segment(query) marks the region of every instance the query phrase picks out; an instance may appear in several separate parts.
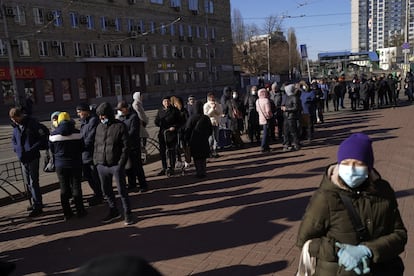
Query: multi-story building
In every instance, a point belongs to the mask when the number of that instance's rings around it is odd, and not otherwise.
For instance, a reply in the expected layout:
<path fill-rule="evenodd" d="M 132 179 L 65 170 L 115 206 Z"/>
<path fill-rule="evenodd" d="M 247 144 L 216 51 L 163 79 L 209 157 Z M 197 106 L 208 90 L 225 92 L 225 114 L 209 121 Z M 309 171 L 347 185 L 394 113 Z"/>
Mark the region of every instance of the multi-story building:
<path fill-rule="evenodd" d="M 412 8 L 414 8 L 414 0 L 351 0 L 351 17 L 352 25 L 351 29 L 352 51 L 356 52 L 361 51 L 375 51 L 380 48 L 387 48 L 393 46 L 400 47 L 403 41 L 414 43 L 414 25 Z"/>
<path fill-rule="evenodd" d="M 51 110 L 68 107 L 72 108 L 80 101 L 95 103 L 106 101 L 115 102 L 122 98 L 129 100 L 133 91 L 143 91 L 150 97 L 159 97 L 163 95 L 181 94 L 218 88 L 233 82 L 233 70 L 230 14 L 230 0 L 53 0 L 1 0 L 3 8 L 0 31 L 0 110 L 14 103 L 13 85 L 16 85 L 20 101 L 27 95 L 31 95 L 38 109 Z M 14 79 L 9 68 L 14 65 Z"/>

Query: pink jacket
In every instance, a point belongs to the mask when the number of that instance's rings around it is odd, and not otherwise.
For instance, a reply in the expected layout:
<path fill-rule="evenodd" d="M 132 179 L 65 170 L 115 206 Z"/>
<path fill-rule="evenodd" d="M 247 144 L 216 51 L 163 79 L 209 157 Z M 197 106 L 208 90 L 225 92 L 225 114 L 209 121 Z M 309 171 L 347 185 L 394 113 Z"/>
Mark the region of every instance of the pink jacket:
<path fill-rule="evenodd" d="M 263 125 L 267 124 L 267 119 L 273 118 L 273 114 L 272 114 L 270 101 L 268 97 L 268 93 L 266 89 L 263 88 L 258 91 L 258 98 L 256 101 L 256 111 L 258 112 L 259 116 L 259 125 Z"/>

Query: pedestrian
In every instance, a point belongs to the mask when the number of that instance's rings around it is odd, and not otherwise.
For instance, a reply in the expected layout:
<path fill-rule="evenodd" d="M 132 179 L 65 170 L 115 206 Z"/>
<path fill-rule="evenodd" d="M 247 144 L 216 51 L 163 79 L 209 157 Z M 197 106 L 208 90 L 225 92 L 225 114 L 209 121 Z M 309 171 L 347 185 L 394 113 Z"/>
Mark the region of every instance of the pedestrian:
<path fill-rule="evenodd" d="M 185 130 L 185 135 L 190 147 L 190 151 L 193 158 L 196 171 L 196 177 L 200 178 L 204 178 L 206 175 L 206 160 L 210 154 L 210 150 L 209 137 L 211 136 L 213 129 L 210 118 L 203 113 L 203 102 L 196 102 L 195 106 L 194 113 L 187 122 Z"/>
<path fill-rule="evenodd" d="M 297 238 L 297 246 L 303 249 L 302 254 L 309 254 L 311 258 L 316 258 L 316 262 L 312 266 L 315 271 L 315 275 L 357 275 L 372 273 L 368 275 L 403 275 L 403 263 L 399 256 L 404 250 L 407 239 L 407 232 L 400 215 L 394 191 L 388 182 L 374 169 L 374 156 L 372 146 L 372 140 L 364 133 L 354 133 L 341 143 L 337 152 L 337 163 L 328 166 L 318 189 L 311 198 L 301 223 Z"/>
<path fill-rule="evenodd" d="M 115 119 L 113 108 L 110 103 L 104 102 L 97 107 L 96 112 L 100 120 L 96 129 L 93 159 L 98 171 L 103 193 L 108 204 L 109 210 L 108 214 L 103 218 L 102 222 L 107 223 L 111 222 L 121 217 L 117 207 L 116 200 L 112 185 L 112 179 L 114 178 L 116 183 L 119 195 L 120 195 L 123 208 L 125 225 L 129 225 L 134 223 L 131 211 L 130 202 L 126 185 L 125 174 L 125 165 L 128 159 L 129 145 L 128 131 L 126 125 L 120 121 Z"/>
<path fill-rule="evenodd" d="M 256 107 L 257 112 L 258 110 L 259 119 L 259 123 L 263 130 L 261 145 L 261 151 L 262 153 L 271 151 L 270 150 L 269 143 L 270 138 L 269 127 L 270 123 L 268 122 L 273 119 L 273 115 L 270 102 L 269 97 L 268 91 L 264 88 L 260 88 L 258 92 L 258 98 L 255 103 Z"/>
<path fill-rule="evenodd" d="M 216 101 L 214 92 L 209 92 L 207 95 L 207 100 L 205 104 L 203 105 L 203 109 L 204 115 L 207 115 L 210 119 L 213 129 L 211 136 L 209 138 L 209 142 L 211 154 L 212 157 L 217 158 L 220 156 L 217 152 L 218 143 L 219 137 L 219 128 L 220 120 L 223 114 L 222 107 L 220 103 Z"/>
<path fill-rule="evenodd" d="M 258 143 L 262 142 L 260 140 L 260 132 L 259 117 L 258 113 L 256 109 L 256 100 L 258 99 L 257 92 L 257 88 L 256 86 L 252 86 L 246 95 L 244 103 L 246 111 L 247 111 L 247 131 L 250 143 L 254 143 L 254 138 Z"/>
<path fill-rule="evenodd" d="M 76 211 L 76 215 L 80 218 L 86 216 L 87 213 L 83 204 L 83 198 L 81 186 L 82 174 L 82 155 L 83 143 L 81 134 L 75 127 L 74 122 L 70 120 L 70 115 L 66 112 L 61 112 L 58 117 L 58 127 L 50 134 L 49 141 L 50 149 L 54 157 L 56 172 L 59 181 L 60 189 L 60 198 L 65 221 L 73 217 L 73 212 L 71 208 L 69 200 L 73 196 Z"/>
<path fill-rule="evenodd" d="M 195 111 L 196 105 L 195 105 L 197 101 L 195 97 L 196 96 L 190 95 L 187 100 L 186 108 L 188 112 L 188 116 L 191 117 L 194 113 L 195 115 Z"/>
<path fill-rule="evenodd" d="M 117 106 L 118 111 L 120 115 L 119 119 L 127 126 L 129 141 L 128 161 L 125 168 L 128 181 L 128 189 L 132 190 L 137 188 L 137 178 L 139 185 L 141 193 L 148 190 L 147 182 L 146 179 L 141 158 L 140 135 L 140 121 L 136 112 L 124 101 L 120 101 Z"/>
<path fill-rule="evenodd" d="M 43 207 L 42 196 L 39 184 L 39 169 L 40 151 L 43 146 L 47 148 L 48 140 L 48 132 L 42 127 L 40 122 L 31 117 L 24 114 L 21 108 L 14 107 L 9 110 L 9 116 L 12 122 L 13 129 L 12 142 L 13 149 L 21 163 L 24 181 L 30 193 L 31 198 L 34 204 L 27 209 L 30 210 L 29 217 L 34 217 L 43 213 Z"/>
<path fill-rule="evenodd" d="M 171 104 L 170 97 L 167 96 L 162 99 L 162 106 L 158 109 L 155 120 L 155 124 L 159 129 L 158 138 L 160 149 L 160 153 L 162 165 L 162 170 L 156 175 L 161 176 L 166 174 L 170 175 L 174 174 L 175 163 L 176 159 L 176 148 L 178 140 L 178 136 L 177 132 L 180 125 L 182 121 L 180 120 L 182 119 L 178 110 Z M 167 157 L 169 162 L 167 164 Z M 168 157 L 167 154 L 167 148 L 168 150 Z"/>
<path fill-rule="evenodd" d="M 286 94 L 286 100 L 282 104 L 281 108 L 284 114 L 284 139 L 283 143 L 284 147 L 283 150 L 287 151 L 291 149 L 296 150 L 300 150 L 299 140 L 298 121 L 300 117 L 301 113 L 301 102 L 298 93 L 299 90 L 295 89 L 295 85 L 288 83 L 284 85 L 284 89 Z"/>
<path fill-rule="evenodd" d="M 147 154 L 146 149 L 147 138 L 149 137 L 149 134 L 146 128 L 149 122 L 149 119 L 145 112 L 143 105 L 143 95 L 139 92 L 135 92 L 133 95 L 133 99 L 132 108 L 134 109 L 138 116 L 140 120 L 140 135 L 141 149 L 141 153 L 146 155 Z"/>
<path fill-rule="evenodd" d="M 80 133 L 82 137 L 83 144 L 82 159 L 82 166 L 83 178 L 87 180 L 89 185 L 93 192 L 93 196 L 88 199 L 89 206 L 100 205 L 103 201 L 103 195 L 100 181 L 96 166 L 93 162 L 94 143 L 95 139 L 96 129 L 99 123 L 99 120 L 95 113 L 91 110 L 89 105 L 86 103 L 80 103 L 76 108 L 77 115 L 79 116 L 81 125 L 80 128 Z"/>

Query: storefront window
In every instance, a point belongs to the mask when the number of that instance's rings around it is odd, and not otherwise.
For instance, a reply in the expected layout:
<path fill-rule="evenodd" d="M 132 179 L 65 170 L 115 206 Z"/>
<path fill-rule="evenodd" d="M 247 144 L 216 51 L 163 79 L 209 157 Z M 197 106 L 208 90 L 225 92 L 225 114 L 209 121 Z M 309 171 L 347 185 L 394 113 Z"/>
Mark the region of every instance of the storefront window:
<path fill-rule="evenodd" d="M 70 79 L 63 79 L 61 80 L 62 90 L 62 95 L 63 101 L 70 101 L 72 98 L 72 93 L 70 83 Z"/>
<path fill-rule="evenodd" d="M 14 103 L 14 97 L 13 86 L 11 81 L 1 81 L 1 88 L 3 96 L 3 103 L 7 105 L 10 105 Z"/>
<path fill-rule="evenodd" d="M 94 86 L 95 90 L 95 94 L 96 98 L 101 98 L 102 96 L 102 78 L 100 77 L 95 77 Z"/>
<path fill-rule="evenodd" d="M 54 87 L 53 80 L 44 79 L 44 97 L 45 102 L 50 103 L 48 102 L 53 102 L 55 101 L 54 96 Z"/>
<path fill-rule="evenodd" d="M 24 83 L 24 90 L 26 98 L 30 97 L 31 99 L 34 103 L 36 102 L 35 85 L 35 81 L 33 80 L 25 80 Z"/>
<path fill-rule="evenodd" d="M 78 91 L 79 95 L 79 99 L 84 100 L 82 99 L 87 99 L 87 96 L 85 83 L 85 79 L 81 78 L 78 78 L 77 81 Z"/>

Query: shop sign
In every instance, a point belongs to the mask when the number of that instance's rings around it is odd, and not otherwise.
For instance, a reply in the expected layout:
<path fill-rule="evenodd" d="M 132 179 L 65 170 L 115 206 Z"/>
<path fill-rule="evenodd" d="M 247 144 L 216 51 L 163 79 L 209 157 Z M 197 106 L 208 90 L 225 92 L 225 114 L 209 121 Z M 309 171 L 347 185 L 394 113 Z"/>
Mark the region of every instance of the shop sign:
<path fill-rule="evenodd" d="M 16 67 L 15 70 L 15 75 L 16 79 L 43 79 L 45 74 L 44 73 L 44 68 L 42 67 Z M 9 67 L 0 67 L 0 80 L 10 80 L 11 78 Z"/>

